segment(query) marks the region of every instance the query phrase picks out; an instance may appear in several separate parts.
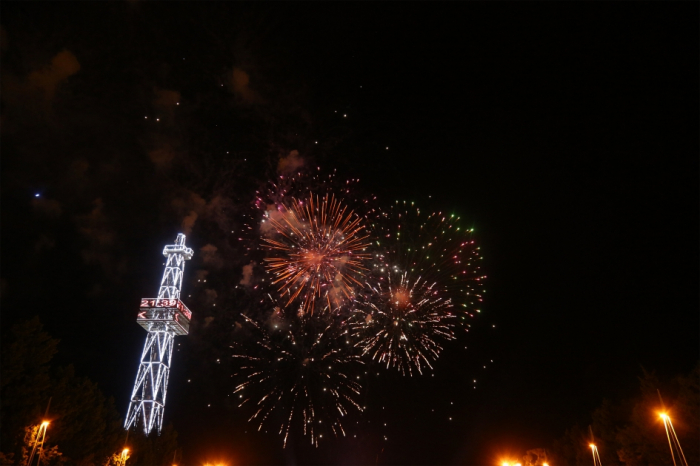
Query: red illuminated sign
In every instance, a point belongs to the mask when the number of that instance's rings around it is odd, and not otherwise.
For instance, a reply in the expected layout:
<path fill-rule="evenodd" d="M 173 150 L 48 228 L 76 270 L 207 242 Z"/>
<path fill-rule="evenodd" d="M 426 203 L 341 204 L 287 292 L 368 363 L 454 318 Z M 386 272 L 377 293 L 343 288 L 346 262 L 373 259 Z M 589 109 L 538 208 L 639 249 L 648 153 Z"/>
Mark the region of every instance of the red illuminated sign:
<path fill-rule="evenodd" d="M 189 319 L 191 319 L 192 315 L 191 311 L 185 306 L 183 302 L 178 299 L 154 298 L 142 298 L 140 305 L 141 308 L 177 308 L 181 312 Z M 145 318 L 144 314 L 143 312 L 139 314 L 139 318 Z"/>

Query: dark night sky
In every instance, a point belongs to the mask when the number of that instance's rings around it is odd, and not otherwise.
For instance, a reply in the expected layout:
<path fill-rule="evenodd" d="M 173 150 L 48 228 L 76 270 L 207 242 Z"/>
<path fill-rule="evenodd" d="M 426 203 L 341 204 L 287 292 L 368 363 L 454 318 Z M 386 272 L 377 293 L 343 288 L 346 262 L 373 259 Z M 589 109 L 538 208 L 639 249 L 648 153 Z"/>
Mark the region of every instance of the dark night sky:
<path fill-rule="evenodd" d="M 134 1 L 103 3 L 2 3 L 2 326 L 39 314 L 51 334 L 62 340 L 58 358 L 99 383 L 124 415 L 145 333 L 134 321 L 139 298 L 154 295 L 162 272 L 161 246 L 172 241 L 191 211 L 198 215 L 187 241 L 197 254 L 188 266 L 184 292 L 195 315 L 191 336 L 177 339 L 165 418 L 177 428 L 187 459 L 194 464 L 217 455 L 240 463 L 275 463 L 486 464 L 503 452 L 547 446 L 575 422 L 585 423 L 604 397 L 615 398 L 635 390 L 641 365 L 667 377 L 688 372 L 698 360 L 698 212 L 698 32 L 696 3 L 428 3 L 292 4 L 144 3 Z M 387 373 L 369 381 L 367 398 L 370 408 L 354 438 L 330 442 L 314 452 L 299 444 L 282 451 L 278 435 L 254 433 L 243 414 L 227 405 L 231 369 L 214 361 L 227 353 L 228 326 L 241 305 L 233 289 L 247 260 L 228 232 L 239 227 L 256 189 L 275 175 L 277 161 L 296 149 L 307 164 L 361 179 L 361 187 L 387 203 L 406 198 L 459 214 L 476 228 L 488 277 L 484 311 L 472 336 L 449 348 L 436 365 L 435 377 L 405 380 Z M 208 285 L 196 282 L 197 271 L 209 271 Z M 218 248 L 212 256 L 201 252 L 207 244 Z"/>

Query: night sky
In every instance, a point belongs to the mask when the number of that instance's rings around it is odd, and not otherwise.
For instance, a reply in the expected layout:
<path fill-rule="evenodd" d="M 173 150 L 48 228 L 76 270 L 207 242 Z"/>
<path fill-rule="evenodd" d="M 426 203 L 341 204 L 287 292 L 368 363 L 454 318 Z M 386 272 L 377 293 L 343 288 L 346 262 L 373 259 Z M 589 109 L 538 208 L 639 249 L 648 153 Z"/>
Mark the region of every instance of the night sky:
<path fill-rule="evenodd" d="M 545 447 L 575 423 L 586 424 L 601 401 L 635 391 L 643 366 L 667 378 L 689 372 L 699 358 L 698 32 L 696 3 L 284 3 L 239 4 L 129 1 L 104 3 L 2 2 L 2 117 L 1 308 L 2 328 L 39 314 L 49 333 L 61 340 L 58 361 L 93 379 L 125 415 L 146 331 L 134 323 L 140 298 L 156 296 L 163 267 L 162 248 L 183 231 L 196 254 L 186 267 L 183 296 L 194 315 L 190 336 L 177 338 L 165 417 L 177 429 L 187 462 L 219 458 L 239 464 L 490 464 L 502 453 Z M 278 433 L 258 433 L 228 396 L 233 388 L 229 362 L 232 323 L 249 303 L 237 288 L 249 259 L 237 238 L 256 194 L 295 150 L 300 170 L 320 170 L 343 179 L 360 178 L 359 190 L 385 204 L 408 199 L 430 209 L 459 214 L 481 246 L 486 293 L 482 311 L 469 335 L 447 345 L 431 376 L 405 378 L 374 366 L 363 396 L 369 408 L 344 439 L 330 440 L 316 449 L 294 442 L 283 451 Z"/>

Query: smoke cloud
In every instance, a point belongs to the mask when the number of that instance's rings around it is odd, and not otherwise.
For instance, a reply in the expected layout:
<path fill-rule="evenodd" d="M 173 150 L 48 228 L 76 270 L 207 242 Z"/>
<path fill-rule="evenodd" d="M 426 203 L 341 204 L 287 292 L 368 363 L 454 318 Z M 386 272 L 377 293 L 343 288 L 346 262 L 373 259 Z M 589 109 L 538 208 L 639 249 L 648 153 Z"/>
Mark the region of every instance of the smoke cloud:
<path fill-rule="evenodd" d="M 202 263 L 206 266 L 213 268 L 221 268 L 223 265 L 223 260 L 220 255 L 217 254 L 218 248 L 211 244 L 207 244 L 200 249 L 202 259 Z"/>
<path fill-rule="evenodd" d="M 245 103 L 252 104 L 259 102 L 260 98 L 258 94 L 249 87 L 250 77 L 248 73 L 239 68 L 234 68 L 231 77 L 231 83 L 235 95 Z"/>
<path fill-rule="evenodd" d="M 194 211 L 190 211 L 189 215 L 186 215 L 181 224 L 181 228 L 183 232 L 186 236 L 190 235 L 196 221 L 199 215 Z"/>
<path fill-rule="evenodd" d="M 52 218 L 56 218 L 60 216 L 62 212 L 62 208 L 60 202 L 55 200 L 49 199 L 40 198 L 36 198 L 32 200 L 32 206 L 35 212 L 46 216 Z"/>
<path fill-rule="evenodd" d="M 215 290 L 211 289 L 205 289 L 204 292 L 204 300 L 206 304 L 215 304 L 216 299 L 218 298 L 218 294 Z"/>
<path fill-rule="evenodd" d="M 179 104 L 181 96 L 180 92 L 171 90 L 161 89 L 155 88 L 155 94 L 154 105 L 157 110 L 164 111 L 171 110 Z"/>
<path fill-rule="evenodd" d="M 255 263 L 251 262 L 250 264 L 243 266 L 242 271 L 242 278 L 239 283 L 240 284 L 245 286 L 249 286 L 252 284 L 253 274 L 253 270 Z"/>
<path fill-rule="evenodd" d="M 155 149 L 148 152 L 148 157 L 158 169 L 164 169 L 169 167 L 175 158 L 175 153 L 173 149 L 168 145 L 166 145 Z"/>
<path fill-rule="evenodd" d="M 28 77 L 28 83 L 30 87 L 43 91 L 47 100 L 52 100 L 55 94 L 57 86 L 66 79 L 79 71 L 81 66 L 74 54 L 65 49 L 52 58 L 51 63 L 43 69 L 30 73 Z"/>
<path fill-rule="evenodd" d="M 289 174 L 294 172 L 300 168 L 304 166 L 305 162 L 303 158 L 299 154 L 298 150 L 293 150 L 285 157 L 281 157 L 278 163 L 277 172 L 280 174 Z"/>
<path fill-rule="evenodd" d="M 126 268 L 126 264 L 124 260 L 116 260 L 113 254 L 113 249 L 116 245 L 117 240 L 116 234 L 110 221 L 104 211 L 104 203 L 100 197 L 93 201 L 93 210 L 88 214 L 76 216 L 75 220 L 80 233 L 88 242 L 88 246 L 81 251 L 81 256 L 86 264 L 97 264 L 102 268 L 106 276 L 112 279 L 116 278 L 124 272 Z"/>

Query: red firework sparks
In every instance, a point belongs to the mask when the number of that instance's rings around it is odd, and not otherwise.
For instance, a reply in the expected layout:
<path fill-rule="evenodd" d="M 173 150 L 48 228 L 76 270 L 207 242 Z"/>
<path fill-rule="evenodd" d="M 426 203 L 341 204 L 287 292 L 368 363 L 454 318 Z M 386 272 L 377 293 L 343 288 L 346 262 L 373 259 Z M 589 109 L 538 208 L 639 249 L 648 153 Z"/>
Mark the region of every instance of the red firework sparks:
<path fill-rule="evenodd" d="M 326 194 L 323 198 L 310 194 L 307 200 L 302 201 L 292 198 L 291 205 L 278 206 L 278 210 L 267 218 L 278 234 L 272 238 L 263 238 L 265 248 L 272 252 L 273 256 L 265 259 L 267 269 L 276 277 L 273 281 L 281 295 L 289 295 L 285 307 L 289 306 L 297 298 L 301 299 L 300 313 L 313 313 L 316 301 L 327 303 L 329 309 L 354 297 L 354 287 L 363 285 L 359 279 L 367 269 L 364 264 L 371 256 L 363 252 L 369 244 L 361 218 L 334 196 Z"/>

